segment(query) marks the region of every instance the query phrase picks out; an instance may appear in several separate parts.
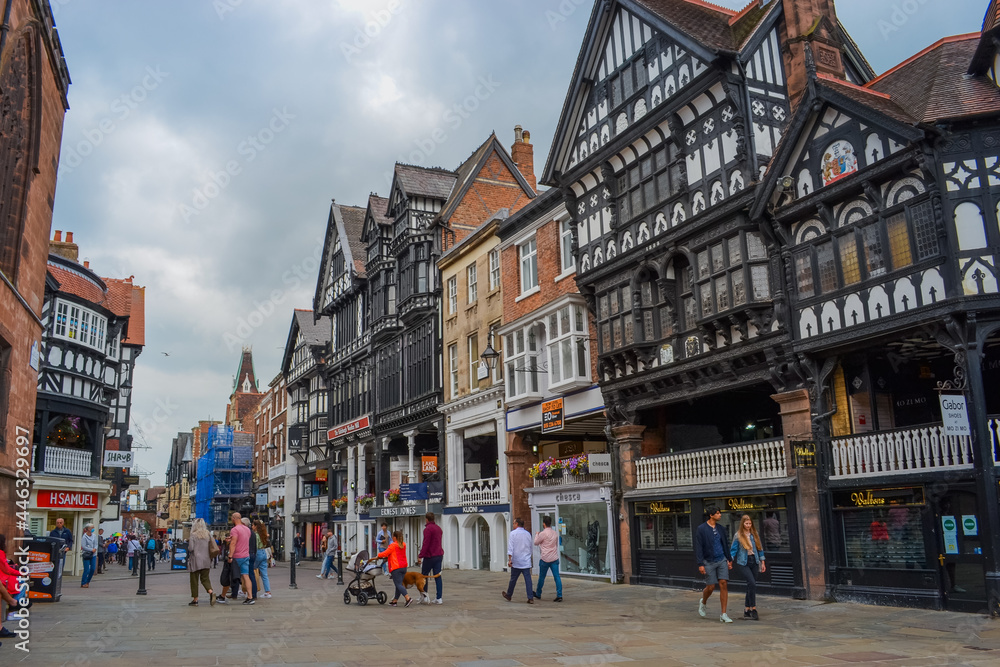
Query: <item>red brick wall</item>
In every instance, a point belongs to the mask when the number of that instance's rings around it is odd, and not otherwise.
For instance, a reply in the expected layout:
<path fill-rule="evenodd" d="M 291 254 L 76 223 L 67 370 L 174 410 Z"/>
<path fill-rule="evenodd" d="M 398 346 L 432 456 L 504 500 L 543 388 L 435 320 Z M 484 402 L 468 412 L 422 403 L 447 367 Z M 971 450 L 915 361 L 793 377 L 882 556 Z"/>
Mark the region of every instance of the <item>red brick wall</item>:
<path fill-rule="evenodd" d="M 531 199 L 518 183 L 514 175 L 494 151 L 481 170 L 476 176 L 472 185 L 448 220 L 455 233 L 454 241 L 446 233 L 443 246 L 445 250 L 460 242 L 500 209 L 508 208 L 512 214 L 527 204 Z"/>
<path fill-rule="evenodd" d="M 39 155 L 30 157 L 33 164 L 37 163 L 39 171 L 31 176 L 27 192 L 27 210 L 24 222 L 19 264 L 15 281 L 19 294 L 28 304 L 30 313 L 6 284 L 0 282 L 0 336 L 11 348 L 7 379 L 9 390 L 5 437 L 7 445 L 0 455 L 0 531 L 9 536 L 16 534 L 14 509 L 15 471 L 19 462 L 16 453 L 16 428 L 27 429 L 29 442 L 33 428 L 37 379 L 35 371 L 29 367 L 31 344 L 41 339 L 41 328 L 33 317 L 41 314 L 50 228 L 65 110 L 63 90 L 48 54 L 43 53 L 40 59 L 41 70 L 35 73 L 35 83 L 41 86 L 41 101 Z M 10 47 L 19 41 L 17 37 L 30 21 L 41 20 L 33 14 L 32 3 L 28 0 L 14 0 L 6 46 Z M 0 55 L 0 73 L 7 66 L 11 55 L 8 47 L 6 52 Z M 37 42 L 44 48 L 44 39 Z"/>

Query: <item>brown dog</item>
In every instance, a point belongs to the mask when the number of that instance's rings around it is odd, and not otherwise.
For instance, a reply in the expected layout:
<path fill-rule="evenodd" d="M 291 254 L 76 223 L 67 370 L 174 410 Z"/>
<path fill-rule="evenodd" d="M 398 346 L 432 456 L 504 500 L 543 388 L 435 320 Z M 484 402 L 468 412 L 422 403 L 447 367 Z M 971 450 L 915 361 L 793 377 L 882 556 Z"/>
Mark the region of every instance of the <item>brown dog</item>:
<path fill-rule="evenodd" d="M 404 588 L 416 587 L 417 592 L 421 594 L 420 604 L 430 604 L 430 599 L 426 591 L 427 587 L 427 580 L 430 579 L 440 577 L 440 573 L 432 575 L 424 575 L 416 571 L 409 571 L 404 574 L 403 581 Z"/>

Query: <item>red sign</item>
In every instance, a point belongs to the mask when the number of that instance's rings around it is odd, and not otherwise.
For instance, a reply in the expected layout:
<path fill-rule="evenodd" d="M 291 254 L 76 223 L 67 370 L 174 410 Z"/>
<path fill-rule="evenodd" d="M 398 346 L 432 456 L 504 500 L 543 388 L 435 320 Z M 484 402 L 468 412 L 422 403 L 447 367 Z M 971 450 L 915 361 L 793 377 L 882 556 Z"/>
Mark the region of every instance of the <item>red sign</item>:
<path fill-rule="evenodd" d="M 61 491 L 39 491 L 37 495 L 37 507 L 43 508 L 86 509 L 98 509 L 98 494 L 94 493 Z"/>
<path fill-rule="evenodd" d="M 333 428 L 329 429 L 328 434 L 328 440 L 332 440 L 336 438 L 341 437 L 362 429 L 370 427 L 370 419 L 368 415 L 360 418 Z"/>

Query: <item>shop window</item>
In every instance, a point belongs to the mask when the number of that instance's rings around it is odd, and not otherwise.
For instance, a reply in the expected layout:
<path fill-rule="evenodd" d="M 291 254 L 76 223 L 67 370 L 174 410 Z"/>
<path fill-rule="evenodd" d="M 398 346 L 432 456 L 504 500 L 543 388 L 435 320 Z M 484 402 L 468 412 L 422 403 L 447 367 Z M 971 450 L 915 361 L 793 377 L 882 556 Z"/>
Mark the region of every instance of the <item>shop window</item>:
<path fill-rule="evenodd" d="M 559 505 L 558 510 L 558 531 L 562 536 L 560 569 L 565 572 L 589 574 L 606 576 L 610 573 L 607 555 L 609 538 L 608 527 L 607 504 L 602 502 L 568 505 Z"/>
<path fill-rule="evenodd" d="M 725 526 L 731 540 L 736 535 L 742 515 L 749 515 L 762 540 L 765 558 L 769 552 L 790 552 L 789 519 L 784 496 L 759 496 L 732 498 L 706 499 L 706 505 L 712 504 L 724 510 L 720 523 Z M 741 509 L 724 509 L 736 507 Z"/>
<path fill-rule="evenodd" d="M 843 533 L 846 563 L 847 567 L 870 568 L 892 568 L 923 569 L 929 567 L 925 546 L 920 507 L 891 507 L 887 509 L 858 509 L 840 512 L 840 522 Z"/>

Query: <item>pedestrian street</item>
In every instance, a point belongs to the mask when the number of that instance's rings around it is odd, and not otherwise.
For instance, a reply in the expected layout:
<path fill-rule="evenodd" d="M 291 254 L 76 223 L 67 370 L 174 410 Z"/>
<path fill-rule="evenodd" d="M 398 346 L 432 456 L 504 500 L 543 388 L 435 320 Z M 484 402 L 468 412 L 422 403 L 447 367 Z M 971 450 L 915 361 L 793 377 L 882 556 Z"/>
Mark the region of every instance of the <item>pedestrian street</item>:
<path fill-rule="evenodd" d="M 978 615 L 759 596 L 760 621 L 738 619 L 743 594 L 730 595 L 731 625 L 718 622 L 719 594 L 710 597 L 708 618 L 697 616 L 697 592 L 644 586 L 613 586 L 606 583 L 564 577 L 564 602 L 552 603 L 555 593 L 551 580 L 547 581 L 541 599 L 525 605 L 523 586 L 516 589 L 512 603 L 501 598 L 508 574 L 445 569 L 443 604 L 392 608 L 375 603 L 344 605 L 343 588 L 334 578 L 318 581 L 319 562 L 304 562 L 297 570 L 297 590 L 288 589 L 289 568 L 284 562 L 271 571 L 273 597 L 248 607 L 235 602 L 211 607 L 204 593 L 197 608 L 190 607 L 188 573 L 157 570 L 146 578 L 147 596 L 137 596 L 138 580 L 116 565 L 94 578 L 89 589 L 80 589 L 78 578 L 65 577 L 61 602 L 31 607 L 30 654 L 15 650 L 14 640 L 4 639 L 0 659 L 3 665 L 197 666 L 208 665 L 447 665 L 489 667 L 628 663 L 664 667 L 687 665 L 996 665 L 1000 659 L 1000 624 Z M 391 581 L 379 576 L 376 586 L 391 595 Z M 216 586 L 220 569 L 211 570 L 212 582 Z"/>

